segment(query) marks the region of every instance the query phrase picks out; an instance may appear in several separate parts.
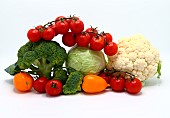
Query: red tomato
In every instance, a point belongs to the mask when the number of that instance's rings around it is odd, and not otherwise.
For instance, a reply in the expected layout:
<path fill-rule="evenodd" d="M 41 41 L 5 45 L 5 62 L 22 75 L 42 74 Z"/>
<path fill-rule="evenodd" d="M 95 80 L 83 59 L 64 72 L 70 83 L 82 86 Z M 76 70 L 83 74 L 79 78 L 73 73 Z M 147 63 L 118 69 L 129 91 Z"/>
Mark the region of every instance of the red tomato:
<path fill-rule="evenodd" d="M 121 76 L 118 77 L 118 79 L 115 75 L 110 81 L 110 84 L 113 91 L 115 91 L 120 92 L 124 90 L 125 84 L 125 79 Z"/>
<path fill-rule="evenodd" d="M 76 42 L 78 46 L 83 47 L 89 46 L 87 45 L 90 43 L 90 39 L 91 39 L 89 34 L 84 32 L 80 34 L 77 34 L 76 38 Z"/>
<path fill-rule="evenodd" d="M 109 84 L 110 84 L 111 76 L 109 75 L 106 74 L 108 73 L 102 72 L 98 75 L 101 77 L 104 79 L 105 79 L 105 81 Z"/>
<path fill-rule="evenodd" d="M 104 47 L 104 42 L 105 44 L 104 39 L 102 36 L 96 36 L 98 37 L 93 37 L 90 42 L 90 49 L 94 50 L 95 51 L 99 51 L 103 49 Z"/>
<path fill-rule="evenodd" d="M 74 33 L 81 33 L 84 29 L 84 23 L 80 20 L 72 20 L 70 24 L 70 30 Z"/>
<path fill-rule="evenodd" d="M 46 83 L 45 87 L 46 93 L 51 96 L 55 96 L 59 95 L 62 91 L 62 83 L 58 80 L 50 80 Z"/>
<path fill-rule="evenodd" d="M 69 47 L 74 46 L 76 43 L 75 36 L 72 32 L 68 32 L 62 36 L 62 40 L 63 44 Z"/>
<path fill-rule="evenodd" d="M 106 44 L 105 48 L 104 46 L 104 51 L 106 55 L 111 56 L 115 55 L 118 51 L 118 47 L 116 43 L 112 42 L 108 42 L 110 43 Z"/>
<path fill-rule="evenodd" d="M 70 24 L 72 20 L 79 20 L 79 18 L 75 16 L 70 16 L 69 20 L 68 18 L 67 21 L 69 24 Z"/>
<path fill-rule="evenodd" d="M 112 42 L 113 39 L 111 34 L 109 33 L 103 33 L 102 35 L 105 39 L 106 43 L 111 42 Z"/>
<path fill-rule="evenodd" d="M 140 80 L 136 78 L 132 79 L 131 81 L 127 80 L 125 84 L 126 91 L 131 94 L 136 94 L 140 92 L 142 88 L 142 84 Z"/>
<path fill-rule="evenodd" d="M 86 32 L 89 33 L 90 37 L 92 38 L 92 37 L 97 35 L 98 33 L 97 28 L 96 28 L 90 27 L 92 28 L 88 28 L 87 27 Z"/>
<path fill-rule="evenodd" d="M 55 35 L 55 31 L 51 28 L 49 27 L 43 31 L 42 34 L 42 38 L 45 40 L 49 41 L 53 39 Z"/>
<path fill-rule="evenodd" d="M 41 77 L 37 79 L 33 82 L 33 87 L 37 92 L 41 93 L 45 93 L 45 86 L 48 81 L 49 80 L 45 77 Z"/>
<path fill-rule="evenodd" d="M 56 33 L 59 34 L 64 34 L 68 32 L 69 30 L 69 25 L 65 20 L 61 20 L 59 21 L 58 21 L 55 23 L 56 27 Z"/>
<path fill-rule="evenodd" d="M 52 28 L 55 32 L 55 36 L 59 35 L 58 34 L 56 30 L 56 25 L 54 24 L 48 27 Z"/>
<path fill-rule="evenodd" d="M 36 42 L 40 40 L 41 38 L 41 32 L 39 30 L 35 29 L 31 29 L 27 32 L 27 36 L 28 38 L 31 42 Z"/>
<path fill-rule="evenodd" d="M 56 22 L 61 20 L 66 17 L 63 16 L 58 16 L 55 20 Z"/>

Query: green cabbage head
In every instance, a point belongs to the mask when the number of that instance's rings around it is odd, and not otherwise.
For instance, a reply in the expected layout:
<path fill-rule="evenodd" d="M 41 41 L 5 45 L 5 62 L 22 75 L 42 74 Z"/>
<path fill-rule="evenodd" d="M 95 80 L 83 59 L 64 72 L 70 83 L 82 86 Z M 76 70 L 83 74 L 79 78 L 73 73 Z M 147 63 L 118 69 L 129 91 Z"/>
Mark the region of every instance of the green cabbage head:
<path fill-rule="evenodd" d="M 80 71 L 84 74 L 97 74 L 102 70 L 104 69 L 106 65 L 106 61 L 104 55 L 102 51 L 94 51 L 90 49 L 87 47 L 79 47 L 77 46 L 73 48 L 68 52 L 68 57 L 66 62 L 66 66 L 69 67 L 71 67 L 78 71 Z"/>

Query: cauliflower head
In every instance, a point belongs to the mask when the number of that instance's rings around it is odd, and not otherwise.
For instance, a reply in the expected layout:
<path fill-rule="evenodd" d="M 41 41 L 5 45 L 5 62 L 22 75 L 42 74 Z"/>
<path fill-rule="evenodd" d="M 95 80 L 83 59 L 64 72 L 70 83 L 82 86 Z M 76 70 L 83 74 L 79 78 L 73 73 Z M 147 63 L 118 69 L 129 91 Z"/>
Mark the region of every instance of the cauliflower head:
<path fill-rule="evenodd" d="M 126 71 L 137 76 L 141 81 L 143 81 L 154 76 L 157 72 L 157 70 L 160 60 L 160 55 L 157 49 L 153 47 L 147 39 L 141 35 L 138 34 L 128 38 L 122 38 L 118 40 L 118 44 L 119 50 L 117 54 L 113 56 L 108 56 L 108 60 L 107 69 L 111 69 L 114 68 L 114 69 Z"/>

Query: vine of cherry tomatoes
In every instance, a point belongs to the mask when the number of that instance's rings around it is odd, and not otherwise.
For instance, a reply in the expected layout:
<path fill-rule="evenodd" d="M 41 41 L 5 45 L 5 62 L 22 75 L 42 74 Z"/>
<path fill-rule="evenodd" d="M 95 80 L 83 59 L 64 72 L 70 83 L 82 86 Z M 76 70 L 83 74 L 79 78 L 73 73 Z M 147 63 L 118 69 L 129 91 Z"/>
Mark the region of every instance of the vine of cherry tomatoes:
<path fill-rule="evenodd" d="M 27 36 L 30 42 L 37 42 L 41 40 L 51 41 L 53 38 L 59 34 L 62 35 L 62 40 L 63 44 L 69 47 L 71 47 L 77 44 L 78 46 L 83 47 L 87 47 L 87 46 L 91 49 L 95 51 L 99 51 L 103 49 L 105 54 L 109 56 L 115 55 L 117 53 L 118 49 L 118 47 L 116 43 L 114 42 L 113 41 L 112 35 L 109 33 L 105 33 L 103 32 L 99 33 L 97 29 L 98 28 L 93 28 L 92 26 L 86 29 L 84 29 L 84 25 L 83 21 L 79 18 L 73 15 L 74 16 L 67 17 L 67 18 L 63 16 L 59 16 L 53 21 L 46 23 L 48 24 L 43 25 L 39 25 L 33 29 L 31 29 L 27 32 Z"/>

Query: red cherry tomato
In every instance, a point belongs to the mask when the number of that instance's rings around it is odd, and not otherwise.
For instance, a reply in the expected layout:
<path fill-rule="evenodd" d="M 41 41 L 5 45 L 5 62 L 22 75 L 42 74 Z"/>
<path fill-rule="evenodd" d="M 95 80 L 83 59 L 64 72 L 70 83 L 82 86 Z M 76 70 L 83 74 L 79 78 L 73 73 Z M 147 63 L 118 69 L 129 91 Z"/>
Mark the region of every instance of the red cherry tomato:
<path fill-rule="evenodd" d="M 117 78 L 116 76 L 112 76 L 114 77 L 110 80 L 110 84 L 113 91 L 115 91 L 120 92 L 124 90 L 125 84 L 125 79 L 121 76 L 120 76 Z"/>
<path fill-rule="evenodd" d="M 106 44 L 105 48 L 104 46 L 104 51 L 106 55 L 111 56 L 115 55 L 118 51 L 118 47 L 116 43 L 112 42 L 108 42 L 110 43 Z"/>
<path fill-rule="evenodd" d="M 69 30 L 69 23 L 68 25 L 67 21 L 63 20 L 59 20 L 61 21 L 58 21 L 55 23 L 56 27 L 56 33 L 59 34 L 64 34 L 68 32 Z"/>
<path fill-rule="evenodd" d="M 84 32 L 80 34 L 77 34 L 76 37 L 76 41 L 77 45 L 81 47 L 85 47 L 88 46 L 89 42 L 90 44 L 90 39 L 91 39 L 89 34 L 85 32 Z"/>
<path fill-rule="evenodd" d="M 58 16 L 55 20 L 56 22 L 61 20 L 65 18 L 64 16 Z"/>
<path fill-rule="evenodd" d="M 88 32 L 91 38 L 97 35 L 98 33 L 97 28 L 90 27 L 92 28 L 87 28 L 86 30 L 87 34 Z"/>
<path fill-rule="evenodd" d="M 106 74 L 108 73 L 102 72 L 98 75 L 101 77 L 104 79 L 105 79 L 105 81 L 109 84 L 110 84 L 111 76 L 109 75 Z"/>
<path fill-rule="evenodd" d="M 39 30 L 35 29 L 31 29 L 27 32 L 27 36 L 28 38 L 31 42 L 36 42 L 40 40 L 41 38 L 41 32 Z"/>
<path fill-rule="evenodd" d="M 72 20 L 79 20 L 79 18 L 75 16 L 70 16 L 69 20 L 68 18 L 67 21 L 69 24 L 70 24 Z"/>
<path fill-rule="evenodd" d="M 90 49 L 94 50 L 95 51 L 99 51 L 103 49 L 104 47 L 104 42 L 105 44 L 104 39 L 102 36 L 95 36 L 97 37 L 93 37 L 90 42 Z"/>
<path fill-rule="evenodd" d="M 103 33 L 102 35 L 104 38 L 106 42 L 107 43 L 112 42 L 113 39 L 111 34 L 109 33 Z"/>
<path fill-rule="evenodd" d="M 56 25 L 54 24 L 48 27 L 52 28 L 55 32 L 55 36 L 59 35 L 58 34 L 56 30 Z"/>
<path fill-rule="evenodd" d="M 136 94 L 140 92 L 142 88 L 142 84 L 140 80 L 136 78 L 132 79 L 131 81 L 127 80 L 125 84 L 126 91 L 131 94 Z"/>
<path fill-rule="evenodd" d="M 69 47 L 74 46 L 76 43 L 75 36 L 72 32 L 68 32 L 62 36 L 62 40 L 63 44 Z"/>
<path fill-rule="evenodd" d="M 41 77 L 37 79 L 33 82 L 33 87 L 37 92 L 41 93 L 45 93 L 45 86 L 48 81 L 49 80 L 45 77 Z"/>
<path fill-rule="evenodd" d="M 81 33 L 84 29 L 84 23 L 80 20 L 72 20 L 70 23 L 70 30 L 74 33 Z"/>
<path fill-rule="evenodd" d="M 49 41 L 53 39 L 55 35 L 55 31 L 51 28 L 49 27 L 43 31 L 42 34 L 42 38 L 45 40 Z"/>
<path fill-rule="evenodd" d="M 62 83 L 58 80 L 50 80 L 46 83 L 45 87 L 46 93 L 51 96 L 56 96 L 60 94 L 61 94 L 62 90 Z"/>

